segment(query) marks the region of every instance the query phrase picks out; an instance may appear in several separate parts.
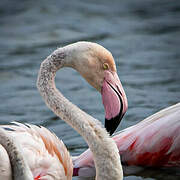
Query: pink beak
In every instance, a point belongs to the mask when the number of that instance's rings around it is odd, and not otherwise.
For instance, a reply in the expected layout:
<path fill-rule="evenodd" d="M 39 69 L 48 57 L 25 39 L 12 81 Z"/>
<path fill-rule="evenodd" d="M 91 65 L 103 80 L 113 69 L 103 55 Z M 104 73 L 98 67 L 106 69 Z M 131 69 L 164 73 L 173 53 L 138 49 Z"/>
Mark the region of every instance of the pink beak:
<path fill-rule="evenodd" d="M 102 100 L 105 110 L 105 127 L 108 132 L 109 132 L 111 136 L 117 128 L 120 122 L 127 110 L 128 106 L 127 98 L 121 83 L 117 74 L 118 73 L 107 71 L 106 70 L 104 79 L 103 84 L 101 91 L 102 96 Z"/>

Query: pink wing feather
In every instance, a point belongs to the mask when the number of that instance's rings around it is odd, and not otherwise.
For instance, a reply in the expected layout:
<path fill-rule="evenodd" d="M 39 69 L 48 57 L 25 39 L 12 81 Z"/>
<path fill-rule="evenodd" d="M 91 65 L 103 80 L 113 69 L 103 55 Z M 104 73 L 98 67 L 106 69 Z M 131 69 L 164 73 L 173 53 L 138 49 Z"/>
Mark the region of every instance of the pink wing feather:
<path fill-rule="evenodd" d="M 116 142 L 119 149 L 120 155 L 121 153 L 122 162 L 124 162 L 128 165 L 156 166 L 161 166 L 165 167 L 174 166 L 180 167 L 180 104 L 171 107 L 163 110 L 149 117 L 136 125 L 129 128 L 115 136 L 114 139 Z"/>

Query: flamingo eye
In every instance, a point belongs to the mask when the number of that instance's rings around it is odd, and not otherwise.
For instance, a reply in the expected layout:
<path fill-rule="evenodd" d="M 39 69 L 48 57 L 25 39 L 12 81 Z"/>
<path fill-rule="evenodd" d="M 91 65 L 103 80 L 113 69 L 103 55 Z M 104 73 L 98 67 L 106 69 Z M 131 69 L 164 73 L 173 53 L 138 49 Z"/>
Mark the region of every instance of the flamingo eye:
<path fill-rule="evenodd" d="M 103 64 L 103 69 L 106 70 L 110 69 L 109 68 L 109 65 L 106 63 Z"/>

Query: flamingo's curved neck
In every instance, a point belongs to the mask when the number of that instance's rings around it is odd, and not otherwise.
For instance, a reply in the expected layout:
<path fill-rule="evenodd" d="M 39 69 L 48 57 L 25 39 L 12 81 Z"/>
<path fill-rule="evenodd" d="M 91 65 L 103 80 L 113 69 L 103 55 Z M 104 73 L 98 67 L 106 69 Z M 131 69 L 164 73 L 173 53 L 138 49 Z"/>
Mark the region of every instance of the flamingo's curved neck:
<path fill-rule="evenodd" d="M 19 146 L 14 139 L 7 134 L 1 127 L 0 129 L 0 143 L 6 150 L 10 160 L 12 171 L 12 179 L 15 180 L 33 180 L 33 176 L 31 172 L 27 163 L 22 155 L 23 154 L 20 147 Z"/>
<path fill-rule="evenodd" d="M 60 48 L 54 52 L 46 59 L 42 62 L 39 73 L 37 82 L 37 86 L 48 107 L 58 116 L 66 122 L 71 126 L 85 139 L 89 146 L 93 154 L 96 168 L 96 179 L 101 180 L 122 180 L 122 168 L 120 163 L 120 159 L 118 154 L 118 150 L 115 144 L 108 135 L 105 129 L 101 126 L 100 122 L 95 119 L 74 105 L 64 97 L 56 87 L 54 82 L 55 76 L 56 71 L 64 65 L 68 59 L 64 58 L 60 52 L 58 56 L 58 52 L 63 50 Z"/>

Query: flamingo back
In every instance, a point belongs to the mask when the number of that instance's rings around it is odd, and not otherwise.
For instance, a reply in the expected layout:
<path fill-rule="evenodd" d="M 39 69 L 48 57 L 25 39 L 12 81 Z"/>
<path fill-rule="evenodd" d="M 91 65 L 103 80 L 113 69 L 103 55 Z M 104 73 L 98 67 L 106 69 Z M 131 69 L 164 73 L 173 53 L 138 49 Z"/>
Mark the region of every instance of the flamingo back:
<path fill-rule="evenodd" d="M 180 167 L 180 103 L 165 109 L 149 117 L 136 125 L 126 129 L 114 137 L 114 141 L 115 140 L 122 158 L 122 162 L 126 163 L 128 165 L 154 166 L 159 166 L 168 167 L 175 166 Z"/>

